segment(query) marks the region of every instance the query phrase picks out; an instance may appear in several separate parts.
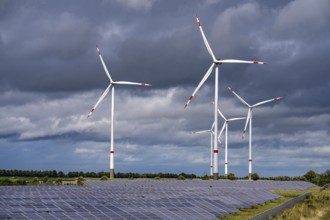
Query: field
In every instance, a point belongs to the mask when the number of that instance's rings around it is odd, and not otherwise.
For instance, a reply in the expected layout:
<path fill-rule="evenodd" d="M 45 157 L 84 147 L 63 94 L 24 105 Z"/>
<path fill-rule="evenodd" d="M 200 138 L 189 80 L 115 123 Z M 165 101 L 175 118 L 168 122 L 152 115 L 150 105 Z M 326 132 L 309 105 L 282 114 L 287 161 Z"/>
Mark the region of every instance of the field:
<path fill-rule="evenodd" d="M 254 207 L 282 197 L 272 191 L 276 189 L 293 190 L 304 190 L 315 185 L 307 182 L 297 181 L 229 181 L 221 180 L 217 181 L 189 180 L 117 180 L 115 181 L 84 181 L 85 186 L 47 185 L 7 186 L 0 186 L 0 219 L 216 219 L 221 216 L 227 216 L 242 209 Z"/>

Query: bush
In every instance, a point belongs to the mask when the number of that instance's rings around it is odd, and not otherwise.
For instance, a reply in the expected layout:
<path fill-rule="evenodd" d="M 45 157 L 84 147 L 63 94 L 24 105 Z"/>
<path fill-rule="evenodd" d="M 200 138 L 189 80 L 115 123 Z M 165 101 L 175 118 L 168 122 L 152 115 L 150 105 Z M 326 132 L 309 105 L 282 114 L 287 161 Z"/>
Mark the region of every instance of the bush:
<path fill-rule="evenodd" d="M 85 181 L 85 178 L 83 176 L 79 176 L 78 179 L 78 181 Z"/>
<path fill-rule="evenodd" d="M 10 179 L 6 178 L 7 179 L 0 179 L 0 185 L 13 185 L 13 183 Z"/>
<path fill-rule="evenodd" d="M 180 180 L 185 180 L 187 178 L 183 177 L 185 176 L 179 175 L 177 179 Z"/>
<path fill-rule="evenodd" d="M 103 175 L 100 180 L 105 181 L 107 181 L 109 178 L 107 176 Z"/>
<path fill-rule="evenodd" d="M 46 177 L 43 177 L 42 181 L 44 182 L 42 183 L 47 183 L 49 179 L 48 176 L 44 176 Z"/>
<path fill-rule="evenodd" d="M 15 185 L 27 185 L 27 181 L 26 180 L 18 179 L 17 181 L 16 179 Z"/>
<path fill-rule="evenodd" d="M 154 179 L 156 180 L 160 180 L 161 179 L 160 176 L 155 176 Z"/>
<path fill-rule="evenodd" d="M 39 185 L 39 179 L 36 177 L 35 176 L 31 182 L 31 184 L 37 185 L 38 183 Z"/>
<path fill-rule="evenodd" d="M 205 174 L 202 178 L 202 180 L 209 180 L 211 178 L 209 176 Z"/>
<path fill-rule="evenodd" d="M 62 185 L 62 179 L 61 178 L 57 178 L 55 181 L 56 185 Z"/>
<path fill-rule="evenodd" d="M 230 173 L 227 175 L 227 179 L 231 180 L 235 180 L 236 178 L 234 173 Z"/>
<path fill-rule="evenodd" d="M 251 179 L 255 181 L 260 179 L 259 175 L 256 173 L 252 173 L 251 175 Z"/>

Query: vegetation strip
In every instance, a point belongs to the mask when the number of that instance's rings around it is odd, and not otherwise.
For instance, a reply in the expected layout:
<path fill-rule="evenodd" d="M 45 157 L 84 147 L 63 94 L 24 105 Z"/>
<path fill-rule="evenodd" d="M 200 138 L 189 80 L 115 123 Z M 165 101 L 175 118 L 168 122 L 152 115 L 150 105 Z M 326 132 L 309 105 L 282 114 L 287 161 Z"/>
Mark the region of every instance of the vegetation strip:
<path fill-rule="evenodd" d="M 307 193 L 291 199 L 278 206 L 274 208 L 259 214 L 249 219 L 252 220 L 258 220 L 269 219 L 269 218 L 280 214 L 285 210 L 295 205 L 295 204 L 304 200 L 308 197 L 310 197 L 312 193 L 311 192 L 307 192 Z"/>
<path fill-rule="evenodd" d="M 297 219 L 301 220 L 306 219 L 310 219 L 329 220 L 330 218 L 330 188 L 327 188 L 323 190 L 315 189 L 313 187 L 312 195 L 305 200 L 286 210 L 281 214 L 275 217 L 271 218 L 272 220 L 291 219 Z"/>
<path fill-rule="evenodd" d="M 273 192 L 278 194 L 282 196 L 282 198 L 276 199 L 265 203 L 258 206 L 254 206 L 249 208 L 243 209 L 239 209 L 240 211 L 241 212 L 233 213 L 229 216 L 223 217 L 219 217 L 220 219 L 225 220 L 234 220 L 249 219 L 261 213 L 265 212 L 274 208 L 288 201 L 293 198 L 300 196 L 310 191 L 318 191 L 320 187 L 314 187 L 307 190 L 302 191 L 294 190 L 272 190 Z"/>

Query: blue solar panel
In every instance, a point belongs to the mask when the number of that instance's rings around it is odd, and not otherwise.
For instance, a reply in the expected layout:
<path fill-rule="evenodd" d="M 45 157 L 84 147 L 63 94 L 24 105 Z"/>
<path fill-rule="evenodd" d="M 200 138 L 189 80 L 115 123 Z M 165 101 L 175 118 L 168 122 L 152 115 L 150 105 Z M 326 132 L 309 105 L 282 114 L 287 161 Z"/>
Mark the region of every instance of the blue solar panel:
<path fill-rule="evenodd" d="M 169 180 L 117 180 L 115 181 L 90 181 L 84 182 L 88 187 L 68 186 L 0 186 L 0 219 L 216 219 L 217 216 L 226 216 L 233 212 L 237 212 L 239 208 L 246 208 L 266 202 L 281 197 L 269 190 L 275 189 L 282 189 L 303 190 L 315 185 L 307 182 L 254 181 L 215 181 L 187 180 L 183 181 Z"/>

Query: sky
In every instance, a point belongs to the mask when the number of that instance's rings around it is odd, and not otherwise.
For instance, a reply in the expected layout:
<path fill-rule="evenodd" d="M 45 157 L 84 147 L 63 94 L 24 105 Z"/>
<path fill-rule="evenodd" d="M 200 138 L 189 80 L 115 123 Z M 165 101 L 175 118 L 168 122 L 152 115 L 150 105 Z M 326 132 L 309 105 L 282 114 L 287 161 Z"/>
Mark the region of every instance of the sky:
<path fill-rule="evenodd" d="M 328 96 L 330 92 L 330 25 L 330 0 L 290 0 L 269 1 L 253 0 L 242 1 L 216 0 L 182 0 L 178 1 L 144 0 L 49 1 L 33 0 L 29 1 L 1 0 L 0 8 L 0 169 L 83 171 L 109 171 L 110 123 L 111 97 L 110 92 L 88 120 L 87 115 L 108 85 L 109 81 L 102 67 L 95 45 L 99 45 L 104 60 L 114 80 L 152 83 L 153 87 L 117 86 L 115 96 L 115 172 L 155 173 L 159 172 L 209 174 L 210 134 L 191 134 L 192 131 L 210 129 L 213 122 L 214 72 L 209 78 L 185 110 L 184 105 L 212 63 L 197 25 L 195 15 L 199 16 L 204 32 L 217 59 L 238 59 L 266 61 L 268 65 L 223 64 L 219 69 L 219 108 L 226 117 L 245 117 L 248 109 L 226 88 L 231 87 L 251 105 L 280 95 L 283 99 L 253 109 L 253 171 L 262 176 L 296 176 L 304 174 L 311 169 L 321 173 L 330 168 L 330 101 Z M 241 139 L 245 121 L 236 121 L 229 125 L 228 153 L 229 171 L 238 176 L 246 176 L 248 172 L 248 138 Z M 219 149 L 219 175 L 224 175 L 224 148 Z M 219 117 L 219 130 L 224 122 Z"/>

